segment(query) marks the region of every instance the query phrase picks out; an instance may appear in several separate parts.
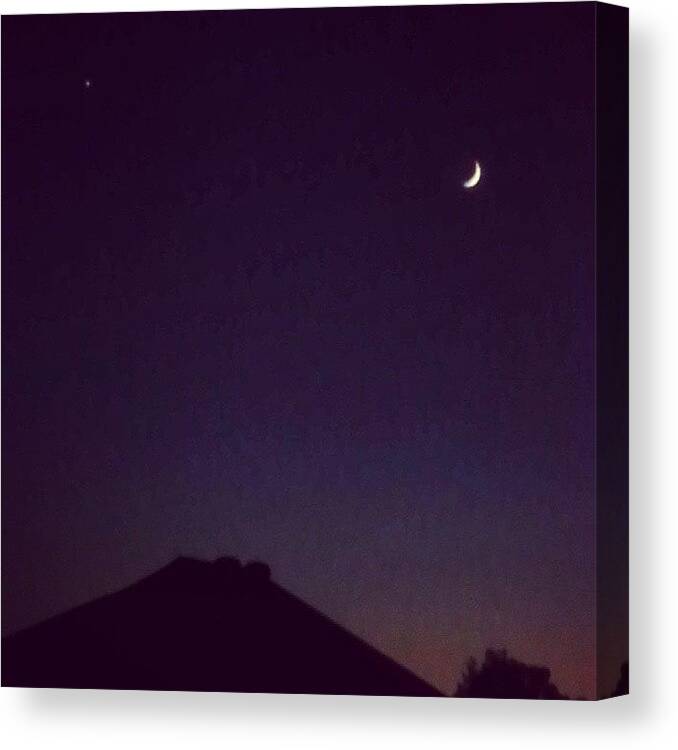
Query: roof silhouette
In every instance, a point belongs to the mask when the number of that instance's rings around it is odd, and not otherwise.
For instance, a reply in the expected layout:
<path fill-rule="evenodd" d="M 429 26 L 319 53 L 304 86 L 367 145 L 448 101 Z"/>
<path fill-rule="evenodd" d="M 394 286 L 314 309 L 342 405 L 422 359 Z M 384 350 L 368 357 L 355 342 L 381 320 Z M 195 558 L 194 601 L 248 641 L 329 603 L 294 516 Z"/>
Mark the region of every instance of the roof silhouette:
<path fill-rule="evenodd" d="M 243 566 L 235 558 L 221 558 L 212 563 L 181 557 L 159 571 L 122 590 L 80 606 L 2 639 L 2 685 L 7 686 L 335 694 L 426 696 L 441 696 L 440 692 L 271 580 L 269 566 L 256 562 Z"/>

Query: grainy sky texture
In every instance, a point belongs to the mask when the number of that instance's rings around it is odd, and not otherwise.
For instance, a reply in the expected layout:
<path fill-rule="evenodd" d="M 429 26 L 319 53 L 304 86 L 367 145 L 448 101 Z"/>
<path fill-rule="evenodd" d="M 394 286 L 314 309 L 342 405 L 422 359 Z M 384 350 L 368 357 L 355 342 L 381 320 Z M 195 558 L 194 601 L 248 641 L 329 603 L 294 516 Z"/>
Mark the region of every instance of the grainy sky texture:
<path fill-rule="evenodd" d="M 453 690 L 465 659 L 501 644 L 519 659 L 549 666 L 559 687 L 573 696 L 594 693 L 594 415 L 593 364 L 594 29 L 592 4 L 13 17 L 3 19 L 3 626 L 6 633 L 138 579 L 181 553 L 206 558 L 229 554 L 268 561 L 276 580 L 446 692 Z M 478 159 L 484 175 L 475 190 L 462 188 Z"/>

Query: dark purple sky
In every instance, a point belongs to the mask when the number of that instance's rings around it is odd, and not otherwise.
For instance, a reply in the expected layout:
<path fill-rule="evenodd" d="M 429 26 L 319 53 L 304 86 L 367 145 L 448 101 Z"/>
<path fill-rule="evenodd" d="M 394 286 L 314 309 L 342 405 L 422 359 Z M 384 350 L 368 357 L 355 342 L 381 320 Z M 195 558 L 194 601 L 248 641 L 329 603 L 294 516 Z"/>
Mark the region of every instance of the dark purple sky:
<path fill-rule="evenodd" d="M 5 633 L 130 582 L 181 553 L 208 558 L 229 554 L 268 561 L 276 580 L 447 692 L 453 688 L 466 657 L 503 644 L 518 658 L 551 666 L 556 684 L 573 695 L 594 693 L 593 317 L 594 4 L 22 17 L 3 18 L 3 625 Z M 461 188 L 478 158 L 484 177 L 474 191 Z"/>

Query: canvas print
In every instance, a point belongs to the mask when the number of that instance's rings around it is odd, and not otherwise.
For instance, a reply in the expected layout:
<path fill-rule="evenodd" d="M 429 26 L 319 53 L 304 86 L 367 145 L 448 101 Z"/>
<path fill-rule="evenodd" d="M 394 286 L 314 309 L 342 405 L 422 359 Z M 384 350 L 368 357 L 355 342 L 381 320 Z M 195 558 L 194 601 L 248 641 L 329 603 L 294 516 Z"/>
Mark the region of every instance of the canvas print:
<path fill-rule="evenodd" d="M 627 10 L 582 1 L 559 3 L 4 16 L 2 20 L 2 680 L 3 686 L 591 700 L 628 693 L 628 329 Z"/>

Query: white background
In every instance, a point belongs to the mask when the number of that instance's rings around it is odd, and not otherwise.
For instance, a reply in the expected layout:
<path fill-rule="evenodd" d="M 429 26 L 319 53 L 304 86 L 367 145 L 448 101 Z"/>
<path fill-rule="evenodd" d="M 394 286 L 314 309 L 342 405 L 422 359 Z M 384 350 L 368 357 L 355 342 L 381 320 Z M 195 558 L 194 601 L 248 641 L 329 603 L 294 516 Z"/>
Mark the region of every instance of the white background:
<path fill-rule="evenodd" d="M 164 748 L 315 748 L 504 748 L 660 748 L 678 740 L 678 608 L 676 604 L 678 505 L 678 189 L 677 185 L 678 91 L 678 2 L 674 0 L 631 0 L 631 222 L 631 696 L 600 703 L 581 703 L 293 696 L 1 689 L 0 694 L 0 739 L 10 748 Z M 2 13 L 57 12 L 305 6 L 322 5 L 318 2 L 188 2 L 184 0 L 114 0 L 98 3 L 86 0 L 0 1 Z M 395 4 L 330 2 L 334 5 Z"/>

